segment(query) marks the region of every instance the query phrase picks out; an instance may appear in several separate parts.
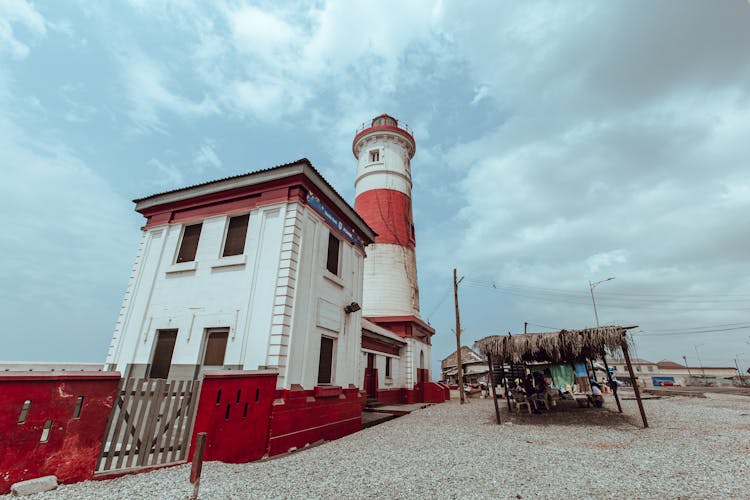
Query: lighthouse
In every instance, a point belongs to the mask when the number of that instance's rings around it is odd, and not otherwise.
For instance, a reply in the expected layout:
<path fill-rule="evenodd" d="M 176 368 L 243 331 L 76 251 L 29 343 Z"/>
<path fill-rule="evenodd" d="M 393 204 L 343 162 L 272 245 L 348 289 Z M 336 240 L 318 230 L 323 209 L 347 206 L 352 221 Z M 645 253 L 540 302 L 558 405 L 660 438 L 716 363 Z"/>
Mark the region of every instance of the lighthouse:
<path fill-rule="evenodd" d="M 375 242 L 367 247 L 364 268 L 363 299 L 363 314 L 367 319 L 396 333 L 408 342 L 406 377 L 407 386 L 417 387 L 428 380 L 430 361 L 430 338 L 435 331 L 421 319 L 419 309 L 419 292 L 415 251 L 416 242 L 412 208 L 412 188 L 411 161 L 416 151 L 416 145 L 412 132 L 393 117 L 384 114 L 374 118 L 369 126 L 363 127 L 354 137 L 352 148 L 357 164 L 355 210 L 377 234 Z"/>

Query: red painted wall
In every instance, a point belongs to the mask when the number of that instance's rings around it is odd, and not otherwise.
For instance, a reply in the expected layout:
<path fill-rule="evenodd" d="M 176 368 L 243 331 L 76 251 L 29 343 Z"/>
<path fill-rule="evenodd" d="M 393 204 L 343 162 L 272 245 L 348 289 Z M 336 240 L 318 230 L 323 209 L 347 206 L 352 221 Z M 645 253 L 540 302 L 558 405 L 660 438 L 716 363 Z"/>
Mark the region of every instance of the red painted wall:
<path fill-rule="evenodd" d="M 397 389 L 377 390 L 377 399 L 379 403 L 388 404 L 400 404 L 406 401 L 406 389 L 402 388 Z"/>
<path fill-rule="evenodd" d="M 271 431 L 268 454 L 271 456 L 286 452 L 293 448 L 299 449 L 323 439 L 328 440 L 336 439 L 361 430 L 361 414 L 365 401 L 365 396 L 359 392 L 358 388 L 352 387 L 345 389 L 338 387 L 326 387 L 324 391 L 306 390 L 299 388 L 288 390 L 277 390 L 271 414 Z"/>
<path fill-rule="evenodd" d="M 376 243 L 389 243 L 411 248 L 415 248 L 415 240 L 412 233 L 413 222 L 411 200 L 407 195 L 399 191 L 387 189 L 373 189 L 360 194 L 356 197 L 354 207 L 356 211 L 378 235 L 375 240 Z"/>
<path fill-rule="evenodd" d="M 429 403 L 441 403 L 449 399 L 449 395 L 446 400 L 445 393 L 445 388 L 440 384 L 433 382 L 428 382 L 423 385 L 423 401 Z"/>
<path fill-rule="evenodd" d="M 56 475 L 60 483 L 70 483 L 91 479 L 94 472 L 106 423 L 116 395 L 120 376 L 118 372 L 74 372 L 63 374 L 48 372 L 1 372 L 0 377 L 0 494 L 9 493 L 12 483 L 47 475 Z M 40 442 L 46 420 L 52 421 L 47 442 Z M 31 402 L 24 423 L 18 423 L 24 404 L 27 400 Z M 83 397 L 79 418 L 73 418 L 79 395 Z"/>
<path fill-rule="evenodd" d="M 271 409 L 275 394 L 277 372 L 245 371 L 205 371 L 203 379 L 191 444 L 189 461 L 192 457 L 196 435 L 200 432 L 207 432 L 207 440 L 204 459 L 233 463 L 243 463 L 259 459 L 265 455 L 268 443 Z"/>

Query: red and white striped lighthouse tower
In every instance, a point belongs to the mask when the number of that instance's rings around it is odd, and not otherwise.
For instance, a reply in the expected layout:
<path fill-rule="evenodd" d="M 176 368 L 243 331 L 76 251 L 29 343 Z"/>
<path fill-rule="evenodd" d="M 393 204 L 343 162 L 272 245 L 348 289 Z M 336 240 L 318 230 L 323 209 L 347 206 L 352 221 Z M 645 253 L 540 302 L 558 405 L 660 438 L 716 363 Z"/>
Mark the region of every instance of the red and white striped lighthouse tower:
<path fill-rule="evenodd" d="M 411 202 L 412 182 L 410 162 L 415 153 L 416 143 L 410 130 L 388 114 L 374 117 L 369 127 L 365 127 L 356 134 L 352 146 L 354 155 L 359 162 L 355 186 L 355 209 L 378 235 L 374 244 L 367 246 L 364 270 L 363 314 L 370 320 L 409 340 L 409 351 L 406 382 L 417 383 L 427 374 L 416 369 L 430 369 L 430 338 L 435 331 L 421 319 L 419 312 L 419 295 L 415 251 L 416 244 Z"/>

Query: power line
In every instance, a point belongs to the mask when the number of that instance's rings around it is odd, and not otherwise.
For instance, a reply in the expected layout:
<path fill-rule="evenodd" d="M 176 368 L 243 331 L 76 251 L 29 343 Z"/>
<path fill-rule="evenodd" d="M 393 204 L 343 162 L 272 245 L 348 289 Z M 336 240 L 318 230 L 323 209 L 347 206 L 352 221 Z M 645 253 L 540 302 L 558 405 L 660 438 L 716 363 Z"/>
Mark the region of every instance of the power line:
<path fill-rule="evenodd" d="M 634 332 L 640 335 L 644 335 L 645 337 L 664 336 L 681 336 L 698 334 L 713 333 L 736 333 L 737 330 L 743 330 L 750 329 L 750 325 L 746 326 L 740 327 L 721 329 L 706 330 L 696 331 L 680 332 L 664 333 L 651 333 L 644 331 L 638 332 Z"/>
<path fill-rule="evenodd" d="M 620 297 L 626 300 L 651 301 L 672 301 L 703 302 L 750 302 L 750 294 L 737 294 L 733 295 L 722 293 L 719 299 L 716 294 L 711 293 L 703 294 L 681 294 L 648 292 L 628 293 L 608 291 L 600 293 L 602 297 L 609 296 Z M 499 282 L 468 279 L 467 282 L 477 287 L 512 290 L 549 295 L 560 295 L 572 297 L 588 297 L 587 293 L 582 290 L 561 289 Z"/>
<path fill-rule="evenodd" d="M 446 293 L 445 293 L 441 299 L 433 309 L 426 317 L 427 322 L 429 323 L 429 321 L 432 316 L 445 301 L 450 295 L 452 291 L 452 288 L 449 288 Z"/>
<path fill-rule="evenodd" d="M 627 299 L 623 302 L 613 302 L 603 293 L 599 302 L 609 308 L 632 310 L 662 310 L 666 309 L 675 310 L 696 310 L 697 306 L 702 305 L 714 311 L 745 311 L 747 307 L 738 303 L 736 307 L 718 307 L 714 304 L 723 304 L 724 302 L 717 300 L 711 300 L 683 302 L 673 300 L 661 301 L 633 298 Z M 488 289 L 492 291 L 537 300 L 542 300 L 568 304 L 588 306 L 588 298 L 584 293 L 576 294 L 569 292 L 562 293 L 536 292 L 516 289 L 495 284 L 490 285 L 467 282 L 466 287 L 478 289 Z"/>

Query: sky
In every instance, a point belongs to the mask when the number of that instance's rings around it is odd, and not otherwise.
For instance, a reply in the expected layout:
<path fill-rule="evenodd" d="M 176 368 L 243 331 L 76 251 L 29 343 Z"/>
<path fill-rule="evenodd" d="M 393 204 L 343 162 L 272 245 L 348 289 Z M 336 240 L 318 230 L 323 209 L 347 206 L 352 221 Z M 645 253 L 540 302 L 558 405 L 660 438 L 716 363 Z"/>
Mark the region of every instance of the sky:
<path fill-rule="evenodd" d="M 594 287 L 600 324 L 638 325 L 633 334 L 637 356 L 653 361 L 664 359 L 714 366 L 750 365 L 750 7 L 748 0 L 698 1 L 443 2 L 439 1 L 322 2 L 139 0 L 117 2 L 0 0 L 0 210 L 6 226 L 0 234 L 0 360 L 103 362 L 135 256 L 142 223 L 131 199 L 308 157 L 348 202 L 353 203 L 356 162 L 350 150 L 356 128 L 380 113 L 389 113 L 413 128 L 418 149 L 411 165 L 422 315 L 438 331 L 433 339 L 433 369 L 455 349 L 452 271 L 457 268 L 464 345 L 493 334 L 546 331 L 595 325 L 589 283 L 615 277 Z"/>

